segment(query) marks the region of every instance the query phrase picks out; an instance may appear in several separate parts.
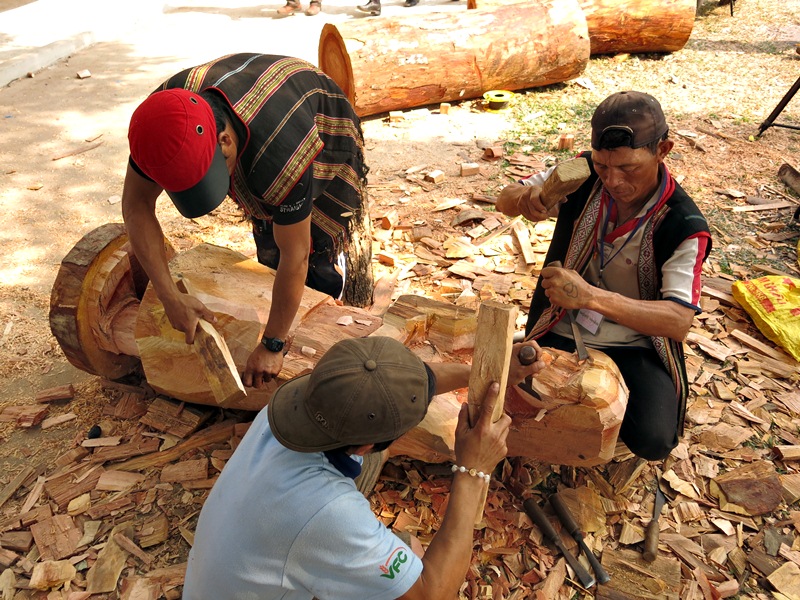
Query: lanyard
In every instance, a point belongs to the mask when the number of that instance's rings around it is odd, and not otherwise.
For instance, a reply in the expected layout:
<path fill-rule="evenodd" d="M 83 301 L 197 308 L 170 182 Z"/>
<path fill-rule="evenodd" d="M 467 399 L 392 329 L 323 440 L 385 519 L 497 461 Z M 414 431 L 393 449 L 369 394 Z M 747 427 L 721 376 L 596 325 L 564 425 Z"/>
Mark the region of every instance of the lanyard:
<path fill-rule="evenodd" d="M 651 211 L 649 211 L 644 215 L 638 218 L 634 227 L 628 235 L 622 245 L 606 261 L 604 247 L 604 238 L 606 237 L 613 199 L 610 195 L 608 195 L 609 201 L 606 207 L 606 213 L 602 229 L 599 233 L 596 243 L 596 250 L 599 256 L 599 272 L 597 285 L 599 286 L 602 281 L 604 270 L 620 253 L 635 234 Z"/>
<path fill-rule="evenodd" d="M 606 213 L 602 229 L 599 233 L 595 243 L 595 250 L 599 256 L 599 271 L 597 285 L 599 287 L 602 280 L 604 270 L 620 253 L 634 236 L 638 230 L 650 216 L 659 203 L 657 202 L 643 215 L 637 219 L 636 223 L 632 230 L 628 233 L 626 239 L 617 251 L 615 252 L 606 260 L 604 249 L 604 240 L 610 219 L 611 209 L 614 202 L 613 198 L 604 187 L 602 193 L 606 209 Z M 659 199 L 663 195 L 667 179 L 662 171 L 662 179 L 658 195 Z"/>

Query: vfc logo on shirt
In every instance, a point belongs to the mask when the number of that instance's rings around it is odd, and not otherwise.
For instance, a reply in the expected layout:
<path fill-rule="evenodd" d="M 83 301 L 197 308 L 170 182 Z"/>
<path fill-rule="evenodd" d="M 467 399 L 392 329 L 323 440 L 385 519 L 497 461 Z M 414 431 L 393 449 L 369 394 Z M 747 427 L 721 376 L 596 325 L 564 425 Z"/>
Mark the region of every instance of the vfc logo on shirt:
<path fill-rule="evenodd" d="M 382 572 L 381 577 L 385 577 L 389 579 L 394 579 L 396 575 L 400 572 L 401 565 L 407 562 L 408 557 L 403 548 L 398 546 L 392 553 L 385 563 L 379 567 Z"/>

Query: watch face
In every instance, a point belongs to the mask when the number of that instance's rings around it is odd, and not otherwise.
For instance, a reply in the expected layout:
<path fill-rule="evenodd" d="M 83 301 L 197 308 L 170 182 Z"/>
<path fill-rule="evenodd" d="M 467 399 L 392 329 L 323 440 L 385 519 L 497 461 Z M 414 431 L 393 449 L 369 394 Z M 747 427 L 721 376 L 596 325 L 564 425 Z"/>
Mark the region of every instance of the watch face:
<path fill-rule="evenodd" d="M 284 345 L 284 341 L 276 338 L 263 338 L 262 343 L 269 351 L 274 352 L 279 352 L 283 349 Z"/>

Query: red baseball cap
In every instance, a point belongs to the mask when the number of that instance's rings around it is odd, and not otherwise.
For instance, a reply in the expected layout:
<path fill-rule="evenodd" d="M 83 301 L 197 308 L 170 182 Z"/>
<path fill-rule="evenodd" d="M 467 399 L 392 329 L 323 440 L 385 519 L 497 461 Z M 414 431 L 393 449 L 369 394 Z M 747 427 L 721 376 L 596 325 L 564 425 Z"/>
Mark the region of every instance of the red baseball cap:
<path fill-rule="evenodd" d="M 163 188 L 184 217 L 193 218 L 207 214 L 221 204 L 227 195 L 230 184 L 230 176 L 221 148 L 217 142 L 216 124 L 211 106 L 197 94 L 188 90 L 177 88 L 154 92 L 134 111 L 130 123 L 128 136 L 132 160 L 144 173 Z"/>

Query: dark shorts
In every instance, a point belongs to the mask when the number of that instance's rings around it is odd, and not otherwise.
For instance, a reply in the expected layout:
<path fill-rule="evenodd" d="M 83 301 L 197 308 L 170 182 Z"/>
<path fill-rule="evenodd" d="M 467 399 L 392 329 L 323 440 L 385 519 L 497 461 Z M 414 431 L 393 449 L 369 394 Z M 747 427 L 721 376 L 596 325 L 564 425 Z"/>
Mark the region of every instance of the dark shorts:
<path fill-rule="evenodd" d="M 325 248 L 315 247 L 309 258 L 308 272 L 305 285 L 311 288 L 327 294 L 337 299 L 341 296 L 344 285 L 344 278 L 337 269 L 338 257 Z M 260 263 L 273 269 L 277 269 L 280 259 L 280 251 L 274 239 L 271 222 L 253 218 L 253 235 L 257 250 L 257 258 Z M 343 269 L 343 264 L 338 266 Z"/>
<path fill-rule="evenodd" d="M 674 383 L 655 350 L 647 348 L 625 346 L 621 347 L 606 347 L 601 350 L 616 363 L 629 390 L 628 404 L 620 431 L 620 438 L 634 454 L 648 460 L 660 460 L 666 458 L 679 441 L 679 401 Z M 554 348 L 571 352 L 575 351 L 574 340 L 549 332 L 537 340 L 540 346 Z"/>

